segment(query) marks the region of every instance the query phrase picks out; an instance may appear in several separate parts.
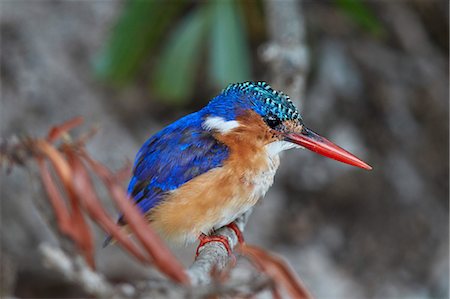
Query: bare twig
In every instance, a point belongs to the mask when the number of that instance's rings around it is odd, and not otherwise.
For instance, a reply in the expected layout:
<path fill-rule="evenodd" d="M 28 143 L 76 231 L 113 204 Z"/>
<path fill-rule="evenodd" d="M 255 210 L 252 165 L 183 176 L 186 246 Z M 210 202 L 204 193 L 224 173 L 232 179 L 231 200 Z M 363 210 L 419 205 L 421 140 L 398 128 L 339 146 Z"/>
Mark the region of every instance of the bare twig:
<path fill-rule="evenodd" d="M 103 276 L 94 271 L 89 267 L 87 265 L 82 258 L 78 257 L 73 259 L 69 257 L 60 249 L 44 243 L 40 245 L 40 251 L 44 259 L 44 262 L 47 266 L 56 270 L 68 280 L 73 282 L 82 287 L 85 292 L 99 298 L 107 298 L 112 296 L 114 288 L 112 286 Z"/>
<path fill-rule="evenodd" d="M 270 37 L 270 41 L 265 45 L 261 49 L 260 55 L 263 61 L 268 62 L 270 69 L 270 78 L 271 84 L 277 88 L 286 92 L 298 104 L 302 104 L 300 101 L 304 94 L 306 78 L 306 74 L 309 66 L 309 56 L 307 48 L 304 42 L 305 36 L 305 29 L 302 12 L 301 1 L 293 0 L 286 0 L 282 1 L 272 0 L 266 0 L 265 5 Z"/>
<path fill-rule="evenodd" d="M 251 276 L 247 279 L 239 281 L 232 281 L 222 284 L 217 283 L 204 285 L 193 288 L 179 285 L 169 281 L 154 280 L 150 280 L 146 282 L 139 282 L 134 285 L 123 283 L 113 285 L 102 275 L 92 270 L 84 261 L 80 256 L 69 256 L 64 251 L 59 248 L 50 246 L 49 244 L 43 243 L 39 248 L 46 266 L 54 270 L 63 275 L 65 279 L 79 286 L 86 294 L 99 298 L 207 298 L 214 296 L 235 296 L 241 298 L 246 298 L 258 293 L 272 286 L 273 282 L 269 277 L 262 275 Z"/>
<path fill-rule="evenodd" d="M 210 298 L 213 296 L 230 296 L 233 298 L 251 298 L 260 292 L 269 288 L 273 285 L 273 281 L 268 277 L 264 275 L 259 275 L 257 276 L 251 276 L 247 279 L 240 281 L 235 280 L 222 284 L 210 284 L 190 289 L 188 293 L 190 298 Z"/>

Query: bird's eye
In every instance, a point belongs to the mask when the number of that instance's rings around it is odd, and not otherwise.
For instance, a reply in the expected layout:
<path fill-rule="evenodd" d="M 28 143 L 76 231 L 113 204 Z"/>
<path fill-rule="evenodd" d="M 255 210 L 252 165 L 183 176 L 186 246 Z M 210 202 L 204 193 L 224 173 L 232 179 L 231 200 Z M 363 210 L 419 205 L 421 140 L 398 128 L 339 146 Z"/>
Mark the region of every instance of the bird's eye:
<path fill-rule="evenodd" d="M 281 124 L 281 120 L 279 118 L 272 115 L 265 117 L 265 121 L 269 127 L 273 129 L 277 127 L 277 126 Z"/>

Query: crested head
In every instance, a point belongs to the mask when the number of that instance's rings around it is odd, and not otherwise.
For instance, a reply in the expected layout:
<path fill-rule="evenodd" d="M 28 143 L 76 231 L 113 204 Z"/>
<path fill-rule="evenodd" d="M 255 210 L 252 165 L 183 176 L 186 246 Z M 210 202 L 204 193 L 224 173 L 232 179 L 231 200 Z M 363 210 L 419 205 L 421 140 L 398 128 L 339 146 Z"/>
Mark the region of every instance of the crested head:
<path fill-rule="evenodd" d="M 221 117 L 227 120 L 232 120 L 247 110 L 252 110 L 265 119 L 275 119 L 282 122 L 288 120 L 302 121 L 300 114 L 288 96 L 281 92 L 273 89 L 265 82 L 248 82 L 231 84 L 223 90 L 221 94 L 214 98 L 207 107 L 208 111 L 216 116 Z"/>
<path fill-rule="evenodd" d="M 279 91 L 272 89 L 270 85 L 265 82 L 261 81 L 259 82 L 248 82 L 233 84 L 229 85 L 222 93 L 225 95 L 240 95 L 246 97 L 252 105 L 253 110 L 263 117 L 271 116 L 276 117 L 282 121 L 289 120 L 295 120 L 302 119 L 299 112 L 290 99 L 289 96 Z"/>
<path fill-rule="evenodd" d="M 237 135 L 239 143 L 251 143 L 251 137 L 268 147 L 269 154 L 276 154 L 280 151 L 294 147 L 303 147 L 330 158 L 355 166 L 370 170 L 370 166 L 353 155 L 305 127 L 299 112 L 287 95 L 273 89 L 266 82 L 245 82 L 230 85 L 225 89 L 204 108 L 199 115 L 203 118 L 202 127 L 220 136 Z"/>

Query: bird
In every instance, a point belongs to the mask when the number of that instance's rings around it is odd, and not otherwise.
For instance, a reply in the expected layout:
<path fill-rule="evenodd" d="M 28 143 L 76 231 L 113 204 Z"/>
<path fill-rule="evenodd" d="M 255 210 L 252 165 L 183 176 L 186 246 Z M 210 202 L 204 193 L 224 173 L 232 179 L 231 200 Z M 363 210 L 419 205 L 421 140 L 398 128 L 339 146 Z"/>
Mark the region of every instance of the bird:
<path fill-rule="evenodd" d="M 273 183 L 275 174 L 280 163 L 280 153 L 291 148 L 305 148 L 332 159 L 368 170 L 373 169 L 368 164 L 306 127 L 299 111 L 288 96 L 282 92 L 275 90 L 264 81 L 248 82 L 231 84 L 199 111 L 187 115 L 167 126 L 149 138 L 142 146 L 136 156 L 128 189 L 129 196 L 145 216 L 150 226 L 158 232 L 164 239 L 176 243 L 188 244 L 200 239 L 200 246 L 208 242 L 217 241 L 222 242 L 230 254 L 230 249 L 227 240 L 211 236 L 212 232 L 224 226 L 232 228 L 241 239 L 240 233 L 232 222 L 253 207 L 266 193 Z M 117 221 L 120 225 L 127 226 L 123 216 Z M 104 245 L 112 242 L 109 236 Z"/>

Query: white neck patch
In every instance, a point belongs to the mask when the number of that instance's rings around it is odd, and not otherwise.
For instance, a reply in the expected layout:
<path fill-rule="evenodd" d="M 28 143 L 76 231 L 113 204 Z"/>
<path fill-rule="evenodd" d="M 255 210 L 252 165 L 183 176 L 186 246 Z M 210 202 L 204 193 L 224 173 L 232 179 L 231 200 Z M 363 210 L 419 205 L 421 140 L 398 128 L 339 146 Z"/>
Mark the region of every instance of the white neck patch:
<path fill-rule="evenodd" d="M 212 130 L 216 130 L 223 134 L 225 134 L 240 126 L 239 122 L 234 120 L 228 121 L 221 117 L 217 117 L 215 116 L 213 117 L 211 116 L 206 118 L 202 125 L 204 129 L 211 131 Z"/>
<path fill-rule="evenodd" d="M 302 147 L 296 144 L 290 142 L 284 141 L 275 141 L 265 146 L 268 155 L 272 157 L 277 155 L 281 152 L 292 148 L 302 148 Z"/>

